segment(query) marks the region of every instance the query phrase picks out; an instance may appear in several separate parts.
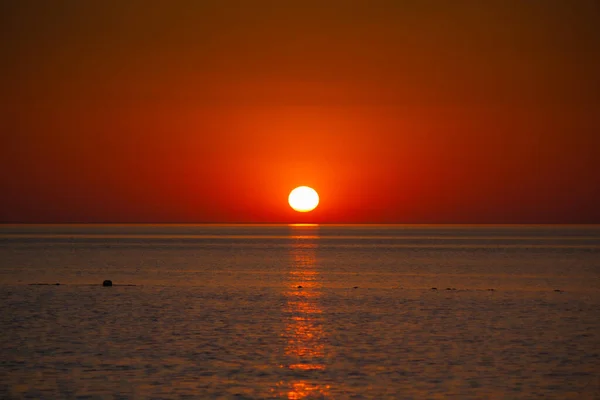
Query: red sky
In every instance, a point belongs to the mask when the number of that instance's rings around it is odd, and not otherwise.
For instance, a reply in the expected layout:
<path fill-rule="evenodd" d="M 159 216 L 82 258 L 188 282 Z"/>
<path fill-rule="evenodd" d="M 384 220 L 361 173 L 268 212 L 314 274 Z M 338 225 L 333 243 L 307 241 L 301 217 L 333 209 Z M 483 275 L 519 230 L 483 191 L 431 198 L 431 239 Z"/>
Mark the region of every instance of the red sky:
<path fill-rule="evenodd" d="M 186 222 L 491 223 L 600 223 L 600 6 L 594 1 L 309 1 L 41 1 L 25 0 L 0 4 L 0 136 L 0 222 Z M 321 204 L 313 213 L 297 214 L 286 205 L 289 191 L 299 185 L 313 186 L 321 196 Z"/>

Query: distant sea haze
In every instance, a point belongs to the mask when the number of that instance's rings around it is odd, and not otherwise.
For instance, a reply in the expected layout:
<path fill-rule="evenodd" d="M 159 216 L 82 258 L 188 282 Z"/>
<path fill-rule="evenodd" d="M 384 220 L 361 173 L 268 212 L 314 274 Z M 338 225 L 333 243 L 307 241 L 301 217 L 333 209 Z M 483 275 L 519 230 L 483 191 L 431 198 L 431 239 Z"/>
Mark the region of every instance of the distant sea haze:
<path fill-rule="evenodd" d="M 598 367 L 600 363 L 600 227 L 592 225 L 451 226 L 387 225 L 0 225 L 0 297 L 3 305 L 0 359 L 0 397 L 5 398 L 179 398 L 185 395 L 194 398 L 403 398 L 597 398 L 600 394 Z"/>

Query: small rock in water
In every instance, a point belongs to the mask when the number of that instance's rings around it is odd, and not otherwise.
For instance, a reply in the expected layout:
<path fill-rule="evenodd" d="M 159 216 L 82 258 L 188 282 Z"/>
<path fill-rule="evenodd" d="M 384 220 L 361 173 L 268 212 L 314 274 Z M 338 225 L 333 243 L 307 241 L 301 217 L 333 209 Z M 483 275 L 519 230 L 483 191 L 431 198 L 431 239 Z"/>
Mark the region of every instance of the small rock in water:
<path fill-rule="evenodd" d="M 59 286 L 61 284 L 59 283 L 55 283 L 56 286 Z"/>
<path fill-rule="evenodd" d="M 432 287 L 431 290 L 436 291 L 438 290 L 437 287 Z"/>
<path fill-rule="evenodd" d="M 555 289 L 554 292 L 561 293 L 563 293 L 563 290 L 557 289 Z"/>
<path fill-rule="evenodd" d="M 495 289 L 491 288 L 489 289 L 486 290 L 488 291 L 495 291 Z"/>
<path fill-rule="evenodd" d="M 102 286 L 107 287 L 113 286 L 113 284 L 111 280 L 104 280 Z"/>
<path fill-rule="evenodd" d="M 302 289 L 304 287 L 300 285 L 297 286 L 298 289 Z"/>
<path fill-rule="evenodd" d="M 357 289 L 358 287 L 359 286 L 354 286 L 353 289 Z"/>

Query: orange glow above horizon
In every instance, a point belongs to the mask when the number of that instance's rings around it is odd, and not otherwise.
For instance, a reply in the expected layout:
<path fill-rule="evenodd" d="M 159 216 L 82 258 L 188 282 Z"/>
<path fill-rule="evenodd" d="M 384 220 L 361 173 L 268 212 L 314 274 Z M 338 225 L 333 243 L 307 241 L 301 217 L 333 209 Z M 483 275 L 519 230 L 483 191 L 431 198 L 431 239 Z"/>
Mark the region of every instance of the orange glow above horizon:
<path fill-rule="evenodd" d="M 19 1 L 0 9 L 6 34 L 0 36 L 5 53 L 0 80 L 0 113 L 3 123 L 0 144 L 0 194 L 0 222 L 217 223 L 600 223 L 600 157 L 600 116 L 597 11 L 591 2 L 484 2 L 478 7 L 440 0 L 429 3 L 386 2 L 379 8 L 364 2 L 349 2 L 340 7 L 332 2 L 279 2 L 267 5 L 244 1 L 232 8 L 221 2 L 191 2 L 184 7 L 166 2 L 153 2 L 152 8 L 133 3 L 117 9 L 104 2 L 69 2 L 58 8 L 45 3 L 39 10 Z M 324 201 L 309 213 L 296 212 L 284 202 L 291 188 L 303 184 L 315 187 Z"/>

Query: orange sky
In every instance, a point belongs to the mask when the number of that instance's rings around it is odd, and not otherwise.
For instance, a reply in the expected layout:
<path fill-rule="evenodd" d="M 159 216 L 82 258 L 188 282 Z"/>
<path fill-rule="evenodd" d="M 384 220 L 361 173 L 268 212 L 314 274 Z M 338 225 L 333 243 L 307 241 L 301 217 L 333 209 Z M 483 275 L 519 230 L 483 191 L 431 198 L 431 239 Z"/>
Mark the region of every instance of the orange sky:
<path fill-rule="evenodd" d="M 447 1 L 87 1 L 44 2 L 25 0 L 0 4 L 0 42 L 4 59 L 0 66 L 0 222 L 193 222 L 573 223 L 600 222 L 600 7 L 597 2 Z M 299 185 L 313 186 L 321 196 L 320 206 L 313 213 L 297 214 L 286 205 L 289 191 Z"/>

